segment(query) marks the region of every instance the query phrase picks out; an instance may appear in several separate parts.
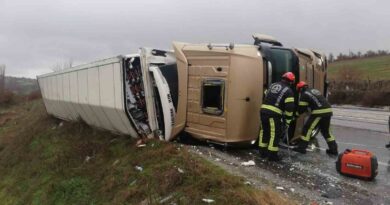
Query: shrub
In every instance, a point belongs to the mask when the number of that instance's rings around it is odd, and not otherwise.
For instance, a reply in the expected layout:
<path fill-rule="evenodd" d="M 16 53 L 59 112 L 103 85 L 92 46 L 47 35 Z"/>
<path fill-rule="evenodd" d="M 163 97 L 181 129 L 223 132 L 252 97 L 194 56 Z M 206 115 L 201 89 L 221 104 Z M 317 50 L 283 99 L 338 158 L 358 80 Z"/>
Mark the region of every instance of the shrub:
<path fill-rule="evenodd" d="M 6 90 L 1 94 L 0 99 L 0 104 L 5 105 L 10 105 L 14 103 L 15 101 L 15 95 L 10 91 Z"/>
<path fill-rule="evenodd" d="M 371 107 L 374 106 L 389 106 L 390 104 L 390 92 L 365 92 L 363 97 L 361 101 L 362 105 Z"/>
<path fill-rule="evenodd" d="M 41 93 L 38 89 L 37 91 L 34 91 L 27 95 L 26 100 L 29 101 L 30 101 L 42 98 Z"/>

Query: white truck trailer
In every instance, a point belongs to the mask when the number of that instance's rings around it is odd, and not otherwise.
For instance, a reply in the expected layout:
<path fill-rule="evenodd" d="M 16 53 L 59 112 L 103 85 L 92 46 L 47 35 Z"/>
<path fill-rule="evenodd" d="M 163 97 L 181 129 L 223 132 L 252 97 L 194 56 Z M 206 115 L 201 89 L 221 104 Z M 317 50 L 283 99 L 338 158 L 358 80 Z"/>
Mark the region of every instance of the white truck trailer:
<path fill-rule="evenodd" d="M 178 97 L 172 98 L 171 93 L 177 93 L 177 69 L 174 55 L 171 51 L 143 48 L 136 54 L 114 57 L 43 75 L 37 77 L 46 109 L 48 113 L 62 119 L 72 121 L 83 120 L 89 125 L 134 137 L 141 136 L 158 136 L 166 140 L 170 139 L 175 113 L 174 101 Z M 170 86 L 165 79 L 164 74 L 169 76 Z"/>

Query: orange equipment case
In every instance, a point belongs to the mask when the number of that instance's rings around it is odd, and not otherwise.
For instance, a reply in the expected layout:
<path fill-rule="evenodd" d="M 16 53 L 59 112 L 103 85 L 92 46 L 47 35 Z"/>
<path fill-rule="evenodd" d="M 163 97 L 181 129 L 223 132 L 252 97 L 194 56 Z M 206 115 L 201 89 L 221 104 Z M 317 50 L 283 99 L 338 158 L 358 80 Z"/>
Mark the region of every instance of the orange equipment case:
<path fill-rule="evenodd" d="M 365 150 L 350 149 L 346 149 L 344 152 L 339 155 L 336 164 L 336 168 L 338 172 L 344 175 L 370 180 L 374 179 L 378 173 L 378 164 L 376 156 L 372 152 Z"/>

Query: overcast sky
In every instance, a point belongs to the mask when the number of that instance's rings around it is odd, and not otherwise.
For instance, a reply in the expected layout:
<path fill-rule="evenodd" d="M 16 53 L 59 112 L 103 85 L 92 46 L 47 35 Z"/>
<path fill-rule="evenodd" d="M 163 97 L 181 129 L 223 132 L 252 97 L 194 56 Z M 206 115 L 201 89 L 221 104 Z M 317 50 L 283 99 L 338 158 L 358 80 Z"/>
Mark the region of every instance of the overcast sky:
<path fill-rule="evenodd" d="M 291 0 L 286 1 L 278 0 L 267 1 L 255 0 L 132 0 L 57 0 L 0 0 L 0 64 L 6 64 L 6 75 L 30 77 L 49 72 L 51 66 L 57 63 L 73 59 L 75 65 L 103 58 L 136 52 L 142 46 L 161 48 L 170 48 L 173 40 L 197 43 L 218 42 L 253 43 L 251 35 L 256 32 L 273 35 L 287 46 L 313 48 L 332 53 L 385 49 L 390 51 L 390 0 Z"/>

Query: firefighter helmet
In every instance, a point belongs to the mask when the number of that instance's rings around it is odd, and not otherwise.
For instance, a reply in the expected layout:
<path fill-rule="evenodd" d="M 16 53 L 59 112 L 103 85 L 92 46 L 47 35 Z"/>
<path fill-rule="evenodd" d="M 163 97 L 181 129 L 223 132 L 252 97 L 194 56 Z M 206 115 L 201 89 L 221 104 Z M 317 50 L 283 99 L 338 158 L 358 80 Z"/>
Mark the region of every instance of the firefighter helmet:
<path fill-rule="evenodd" d="M 296 88 L 299 92 L 303 87 L 307 87 L 308 86 L 306 82 L 302 81 L 301 81 L 297 84 Z"/>
<path fill-rule="evenodd" d="M 290 82 L 291 83 L 295 81 L 295 75 L 291 72 L 285 72 L 287 73 L 283 74 L 282 78 Z"/>

